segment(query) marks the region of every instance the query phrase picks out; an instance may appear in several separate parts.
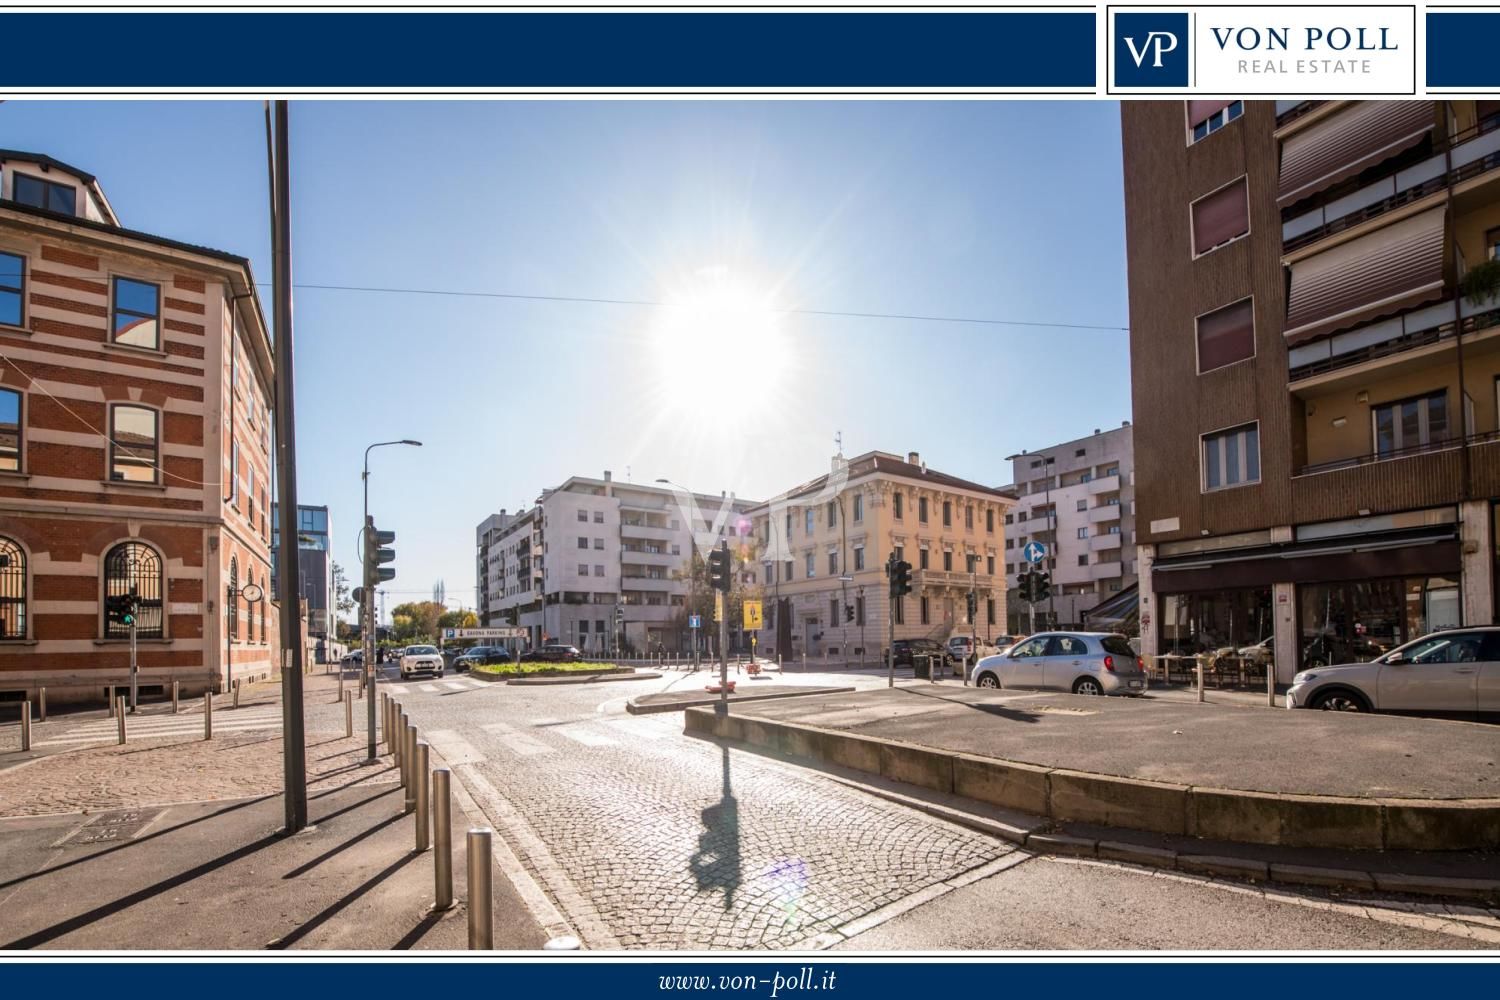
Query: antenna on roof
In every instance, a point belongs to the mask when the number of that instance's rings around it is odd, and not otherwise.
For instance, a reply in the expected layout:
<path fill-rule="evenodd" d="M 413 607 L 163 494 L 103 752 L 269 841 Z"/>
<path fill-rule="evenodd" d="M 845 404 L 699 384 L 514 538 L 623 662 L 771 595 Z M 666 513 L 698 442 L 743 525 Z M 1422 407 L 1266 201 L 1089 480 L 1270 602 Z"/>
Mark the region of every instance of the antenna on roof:
<path fill-rule="evenodd" d="M 835 434 L 836 454 L 842 457 L 842 433 L 840 429 Z"/>

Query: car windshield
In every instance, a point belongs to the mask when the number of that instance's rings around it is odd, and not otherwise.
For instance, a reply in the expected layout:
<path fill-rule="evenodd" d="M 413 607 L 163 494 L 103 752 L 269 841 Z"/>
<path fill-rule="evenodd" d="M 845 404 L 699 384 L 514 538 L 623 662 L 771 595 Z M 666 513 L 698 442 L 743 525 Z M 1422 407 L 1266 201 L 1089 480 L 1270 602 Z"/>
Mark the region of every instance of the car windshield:
<path fill-rule="evenodd" d="M 422 655 L 437 654 L 437 649 L 429 645 L 419 645 L 410 647 L 406 651 L 408 655 Z"/>
<path fill-rule="evenodd" d="M 1136 654 L 1124 637 L 1117 635 L 1108 635 L 1101 640 L 1101 645 L 1106 652 L 1114 655 L 1134 658 Z"/>

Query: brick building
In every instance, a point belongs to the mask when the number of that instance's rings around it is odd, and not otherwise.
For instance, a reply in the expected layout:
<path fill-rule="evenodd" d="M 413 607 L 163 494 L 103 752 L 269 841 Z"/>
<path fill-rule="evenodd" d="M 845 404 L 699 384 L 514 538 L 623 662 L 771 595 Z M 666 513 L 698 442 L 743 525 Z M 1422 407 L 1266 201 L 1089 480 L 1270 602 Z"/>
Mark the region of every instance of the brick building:
<path fill-rule="evenodd" d="M 129 631 L 104 619 L 104 597 L 136 590 L 141 605 L 137 633 L 141 691 L 146 697 L 180 681 L 185 695 L 271 672 L 279 643 L 275 609 L 270 600 L 270 474 L 272 352 L 248 259 L 124 228 L 94 177 L 42 154 L 0 150 L 0 698 L 31 696 L 44 684 L 52 701 L 99 700 L 106 685 L 128 683 Z"/>

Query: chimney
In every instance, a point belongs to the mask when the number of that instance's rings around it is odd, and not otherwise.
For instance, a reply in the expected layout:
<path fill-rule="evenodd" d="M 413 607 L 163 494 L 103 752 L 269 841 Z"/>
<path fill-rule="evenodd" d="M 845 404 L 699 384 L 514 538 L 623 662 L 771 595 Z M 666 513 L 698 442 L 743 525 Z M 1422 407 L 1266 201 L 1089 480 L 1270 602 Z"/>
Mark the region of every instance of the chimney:
<path fill-rule="evenodd" d="M 1095 428 L 1093 432 L 1094 435 L 1098 435 L 1101 433 L 1101 429 L 1097 428 Z"/>
<path fill-rule="evenodd" d="M 1127 420 L 1123 420 L 1121 427 L 1127 427 L 1131 426 L 1131 421 Z"/>
<path fill-rule="evenodd" d="M 612 482 L 612 472 L 609 470 L 604 470 L 603 476 L 603 480 L 607 483 Z"/>
<path fill-rule="evenodd" d="M 908 454 L 908 463 L 914 465 L 920 464 L 920 456 L 918 452 L 914 451 L 910 451 Z"/>

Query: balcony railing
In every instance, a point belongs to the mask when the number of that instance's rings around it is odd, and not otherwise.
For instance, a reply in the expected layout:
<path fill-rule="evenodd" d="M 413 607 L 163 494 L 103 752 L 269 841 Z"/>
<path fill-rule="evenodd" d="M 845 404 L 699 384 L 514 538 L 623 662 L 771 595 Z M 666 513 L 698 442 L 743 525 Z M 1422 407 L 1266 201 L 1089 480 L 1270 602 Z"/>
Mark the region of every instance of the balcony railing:
<path fill-rule="evenodd" d="M 1336 336 L 1325 342 L 1331 352 L 1341 338 L 1359 338 L 1379 327 L 1391 323 L 1393 336 L 1387 339 L 1300 364 L 1296 363 L 1298 353 L 1313 349 L 1315 344 L 1291 351 L 1292 365 L 1289 370 L 1289 382 L 1293 383 L 1363 363 L 1454 338 L 1459 330 L 1465 337 L 1500 325 L 1500 303 L 1492 303 L 1493 307 L 1455 320 L 1432 324 L 1431 318 L 1446 310 L 1451 317 L 1454 301 L 1449 300 L 1364 328 L 1359 328 Z M 1460 312 L 1468 312 L 1472 307 L 1465 301 L 1460 303 Z"/>
<path fill-rule="evenodd" d="M 1299 103 L 1278 114 L 1276 120 L 1276 125 L 1278 129 L 1303 116 L 1326 102 L 1322 100 L 1307 100 Z"/>
<path fill-rule="evenodd" d="M 1438 192 L 1489 171 L 1500 167 L 1500 128 L 1493 124 L 1481 124 L 1459 133 L 1450 140 L 1437 142 L 1435 154 L 1419 163 L 1402 169 L 1318 208 L 1285 221 L 1283 225 L 1283 251 L 1289 253 Z"/>
<path fill-rule="evenodd" d="M 1091 497 L 1119 491 L 1121 487 L 1121 477 L 1118 473 L 1089 480 L 1087 487 L 1087 492 Z"/>
<path fill-rule="evenodd" d="M 1293 476 L 1303 476 L 1363 466 L 1385 461 L 1455 449 L 1459 447 L 1462 440 L 1457 434 L 1437 440 L 1411 446 L 1307 465 L 1295 471 Z"/>
<path fill-rule="evenodd" d="M 1121 516 L 1121 504 L 1104 504 L 1088 509 L 1088 523 L 1093 524 L 1106 523 L 1119 520 Z"/>

